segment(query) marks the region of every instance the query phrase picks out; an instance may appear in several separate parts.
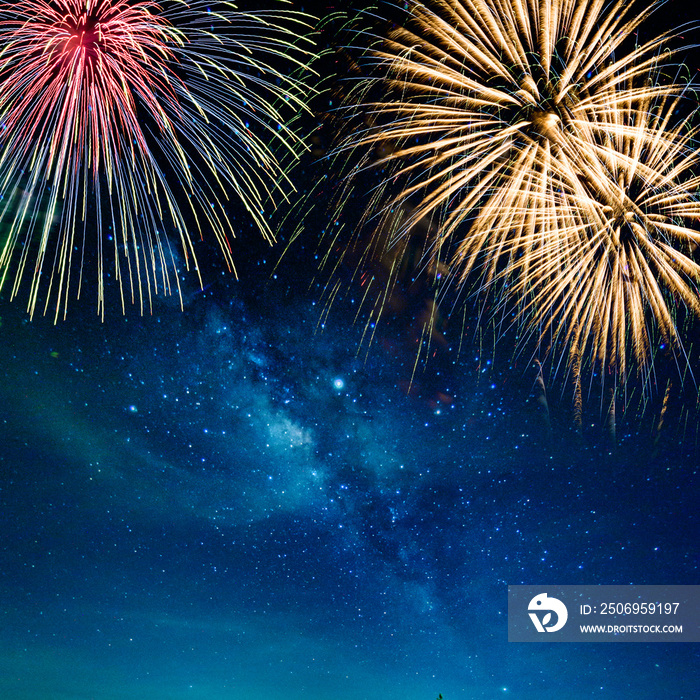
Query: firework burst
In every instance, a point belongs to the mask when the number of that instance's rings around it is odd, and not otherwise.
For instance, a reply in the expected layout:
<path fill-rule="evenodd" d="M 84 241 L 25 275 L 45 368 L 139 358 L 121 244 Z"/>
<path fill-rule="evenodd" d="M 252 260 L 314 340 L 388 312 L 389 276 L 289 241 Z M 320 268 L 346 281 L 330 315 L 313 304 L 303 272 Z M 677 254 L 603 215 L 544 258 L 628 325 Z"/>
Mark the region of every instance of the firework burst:
<path fill-rule="evenodd" d="M 507 293 L 497 291 L 501 298 L 518 297 L 520 317 L 538 323 L 538 332 L 550 331 L 554 337 L 581 351 L 602 366 L 614 367 L 622 378 L 630 370 L 630 357 L 638 367 L 646 367 L 653 353 L 654 332 L 677 353 L 683 350 L 676 322 L 677 304 L 700 316 L 698 288 L 700 268 L 693 255 L 700 242 L 700 202 L 695 194 L 700 186 L 697 174 L 700 157 L 697 147 L 697 129 L 689 128 L 686 118 L 672 124 L 679 99 L 643 99 L 636 108 L 616 109 L 598 129 L 597 141 L 586 148 L 598 158 L 584 161 L 570 197 L 579 204 L 577 210 L 569 200 L 563 208 L 556 199 L 551 207 L 564 215 L 534 233 L 522 232 L 516 244 L 522 253 L 511 258 L 507 267 L 494 275 L 491 284 L 507 284 Z M 509 234 L 498 230 L 505 247 L 509 245 Z M 467 246 L 459 246 L 458 255 L 467 254 Z"/>
<path fill-rule="evenodd" d="M 225 206 L 230 193 L 239 198 L 265 237 L 272 238 L 264 207 L 289 191 L 285 170 L 270 144 L 278 144 L 294 157 L 301 143 L 288 123 L 305 105 L 310 43 L 298 37 L 308 33 L 305 15 L 284 11 L 239 12 L 232 4 L 177 0 L 163 2 L 115 0 L 22 0 L 0 3 L 0 190 L 6 202 L 0 212 L 3 240 L 0 259 L 0 285 L 9 287 L 13 298 L 28 277 L 30 313 L 44 296 L 44 312 L 52 302 L 57 316 L 65 312 L 71 292 L 80 294 L 85 250 L 96 240 L 99 314 L 104 315 L 104 281 L 107 276 L 117 277 L 124 307 L 127 298 L 147 307 L 154 293 L 169 293 L 180 284 L 175 260 L 181 255 L 188 266 L 197 267 L 190 231 L 216 237 L 229 267 L 234 268 L 229 239 L 234 235 Z M 170 236 L 180 240 L 181 254 L 170 248 Z M 107 262 L 107 247 L 113 247 L 113 267 Z"/>
<path fill-rule="evenodd" d="M 375 218 L 375 236 L 366 255 L 399 249 L 423 227 L 422 258 L 426 270 L 449 270 L 443 289 L 475 283 L 477 294 L 497 302 L 487 304 L 492 318 L 514 319 L 522 338 L 535 336 L 539 344 L 566 343 L 572 365 L 582 356 L 624 380 L 633 358 L 639 370 L 647 368 L 652 355 L 652 326 L 678 349 L 675 311 L 677 303 L 699 313 L 697 286 L 700 270 L 692 255 L 700 239 L 694 228 L 699 218 L 696 136 L 687 119 L 673 119 L 688 84 L 663 74 L 661 57 L 671 35 L 663 35 L 640 45 L 634 33 L 660 3 L 641 11 L 629 3 L 538 0 L 428 0 L 409 3 L 404 19 L 362 55 L 363 77 L 349 95 L 350 114 L 361 114 L 365 124 L 338 145 L 336 153 L 352 160 L 349 188 L 370 170 L 382 172 L 365 219 Z"/>

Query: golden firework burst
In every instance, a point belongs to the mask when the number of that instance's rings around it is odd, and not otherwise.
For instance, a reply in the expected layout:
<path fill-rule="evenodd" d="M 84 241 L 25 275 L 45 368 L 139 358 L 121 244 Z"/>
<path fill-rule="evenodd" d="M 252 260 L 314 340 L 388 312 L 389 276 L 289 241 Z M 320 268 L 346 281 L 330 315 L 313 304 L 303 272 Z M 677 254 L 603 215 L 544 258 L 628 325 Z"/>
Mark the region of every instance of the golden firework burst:
<path fill-rule="evenodd" d="M 692 255 L 700 239 L 695 227 L 700 217 L 695 139 L 689 115 L 681 116 L 688 84 L 663 74 L 671 54 L 666 49 L 671 33 L 638 44 L 634 34 L 659 4 L 640 10 L 632 3 L 588 2 L 584 0 L 428 0 L 409 2 L 402 22 L 363 54 L 364 78 L 349 95 L 350 113 L 363 115 L 364 128 L 354 130 L 335 149 L 354 163 L 347 182 L 353 187 L 372 170 L 382 172 L 365 217 L 378 222 L 368 251 L 401 249 L 423 224 L 422 259 L 426 269 L 447 270 L 445 287 L 475 285 L 477 292 L 490 299 L 490 316 L 515 320 L 525 337 L 567 345 L 571 358 L 583 357 L 625 380 L 633 359 L 638 370 L 648 368 L 652 353 L 652 326 L 666 342 L 680 345 L 674 312 L 681 304 L 697 314 L 700 268 Z"/>

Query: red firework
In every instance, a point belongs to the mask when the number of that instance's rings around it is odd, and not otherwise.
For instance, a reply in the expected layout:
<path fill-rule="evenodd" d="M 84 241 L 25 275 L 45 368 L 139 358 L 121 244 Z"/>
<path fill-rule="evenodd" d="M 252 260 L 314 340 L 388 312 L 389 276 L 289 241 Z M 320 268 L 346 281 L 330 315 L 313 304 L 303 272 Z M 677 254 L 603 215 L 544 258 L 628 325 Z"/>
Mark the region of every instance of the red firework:
<path fill-rule="evenodd" d="M 41 293 L 56 298 L 56 314 L 66 309 L 75 257 L 80 271 L 87 232 L 96 229 L 98 261 L 98 310 L 104 314 L 104 238 L 114 240 L 115 275 L 142 304 L 153 292 L 170 291 L 170 277 L 177 281 L 175 257 L 162 230 L 176 231 L 188 268 L 193 256 L 192 243 L 179 201 L 194 213 L 199 231 L 213 229 L 229 266 L 233 266 L 228 239 L 232 233 L 224 208 L 229 191 L 236 192 L 265 235 L 271 236 L 262 212 L 265 198 L 284 176 L 268 144 L 258 135 L 266 132 L 294 150 L 297 137 L 284 127 L 277 103 L 302 107 L 302 83 L 267 65 L 266 58 L 285 54 L 294 67 L 308 58 L 293 33 L 279 23 L 280 13 L 241 13 L 229 3 L 220 3 L 215 13 L 204 2 L 168 2 L 167 8 L 153 1 L 73 0 L 0 2 L 0 115 L 4 132 L 0 155 L 0 187 L 6 202 L 0 214 L 4 240 L 0 256 L 0 287 L 10 280 L 15 297 L 25 276 L 31 275 L 29 307 L 32 314 Z M 289 12 L 283 21 L 300 24 L 304 18 Z M 251 122 L 266 130 L 253 133 Z"/>

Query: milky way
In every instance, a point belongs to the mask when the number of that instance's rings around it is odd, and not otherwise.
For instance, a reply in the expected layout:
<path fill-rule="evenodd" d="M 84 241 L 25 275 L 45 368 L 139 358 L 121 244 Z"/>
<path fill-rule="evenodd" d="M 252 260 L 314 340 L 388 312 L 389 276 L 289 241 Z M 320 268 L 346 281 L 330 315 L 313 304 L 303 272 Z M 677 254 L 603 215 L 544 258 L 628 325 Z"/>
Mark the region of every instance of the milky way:
<path fill-rule="evenodd" d="M 3 588 L 7 611 L 3 637 L 4 694 L 10 698 L 41 697 L 47 687 L 68 697 L 242 697 L 413 698 L 519 697 L 688 697 L 693 683 L 685 671 L 697 661 L 692 645 L 508 645 L 506 629 L 506 592 L 508 583 L 694 583 L 697 576 L 694 446 L 687 444 L 654 452 L 646 437 L 630 435 L 612 454 L 599 426 L 581 441 L 572 430 L 548 438 L 528 397 L 536 374 L 493 356 L 478 357 L 474 341 L 415 375 L 420 389 L 405 394 L 415 358 L 409 342 L 392 331 L 381 332 L 369 352 L 358 350 L 363 327 L 354 323 L 350 300 L 320 329 L 316 290 L 299 291 L 294 266 L 268 281 L 262 265 L 242 286 L 226 277 L 191 298 L 184 314 L 164 304 L 153 317 L 114 317 L 103 325 L 88 318 L 55 327 L 44 321 L 25 322 L 19 309 L 3 318 L 3 481 L 4 547 Z M 565 408 L 551 421 L 566 424 Z"/>

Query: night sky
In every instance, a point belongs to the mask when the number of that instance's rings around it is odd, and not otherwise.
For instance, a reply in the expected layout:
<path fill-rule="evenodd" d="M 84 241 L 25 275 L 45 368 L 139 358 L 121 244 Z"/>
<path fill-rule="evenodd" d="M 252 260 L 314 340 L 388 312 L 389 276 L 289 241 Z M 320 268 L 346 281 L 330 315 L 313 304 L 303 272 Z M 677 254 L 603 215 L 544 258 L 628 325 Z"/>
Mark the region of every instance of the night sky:
<path fill-rule="evenodd" d="M 416 304 L 381 326 L 368 344 L 349 270 L 345 293 L 327 314 L 316 264 L 313 219 L 301 241 L 282 258 L 245 229 L 235 243 L 240 279 L 222 271 L 215 250 L 198 242 L 205 272 L 203 292 L 192 274 L 184 277 L 184 312 L 172 298 L 157 298 L 151 315 L 129 306 L 124 317 L 115 303 L 101 324 L 90 292 L 71 305 L 67 321 L 27 317 L 22 303 L 0 302 L 0 591 L 3 615 L 0 636 L 0 697 L 11 699 L 260 698 L 264 700 L 419 700 L 485 698 L 658 699 L 699 698 L 697 671 L 700 653 L 695 644 L 516 644 L 507 642 L 507 584 L 698 584 L 698 431 L 695 387 L 674 391 L 664 427 L 657 427 L 665 379 L 663 368 L 646 406 L 633 396 L 626 411 L 619 408 L 616 442 L 611 442 L 594 388 L 585 402 L 583 434 L 574 431 L 570 391 L 564 377 L 548 376 L 549 424 L 538 409 L 535 367 L 509 345 L 476 330 L 476 311 L 458 312 L 427 362 L 416 363 Z M 313 178 L 316 165 L 309 159 L 300 177 Z"/>

